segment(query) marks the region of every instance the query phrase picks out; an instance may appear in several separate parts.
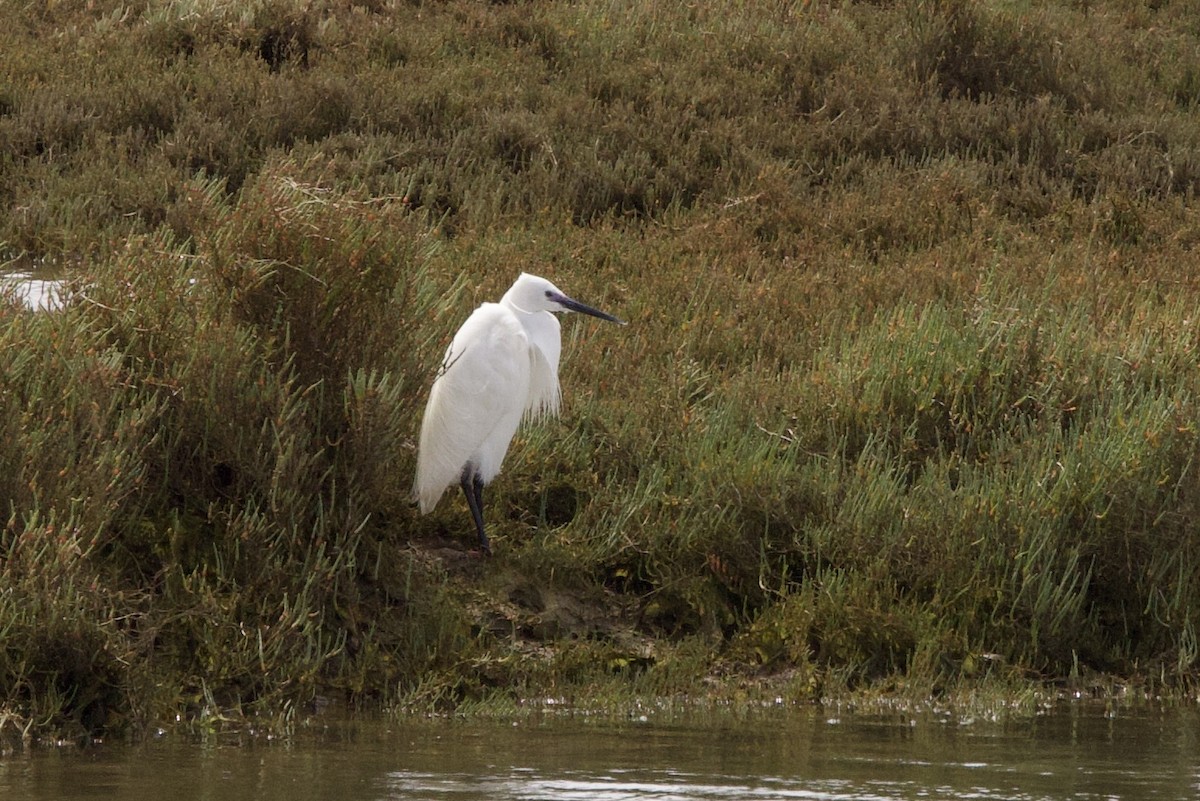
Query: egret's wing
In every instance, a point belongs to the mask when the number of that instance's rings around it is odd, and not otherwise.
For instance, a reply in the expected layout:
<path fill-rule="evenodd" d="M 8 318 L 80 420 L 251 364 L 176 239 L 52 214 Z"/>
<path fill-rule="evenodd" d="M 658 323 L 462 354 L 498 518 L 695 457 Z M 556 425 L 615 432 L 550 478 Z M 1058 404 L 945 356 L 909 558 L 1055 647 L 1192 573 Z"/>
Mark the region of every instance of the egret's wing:
<path fill-rule="evenodd" d="M 432 510 L 446 487 L 458 481 L 466 464 L 474 462 L 485 482 L 495 476 L 518 423 L 527 397 L 530 371 L 527 339 L 520 325 L 510 313 L 496 304 L 484 304 L 472 314 L 455 335 L 432 388 L 422 424 L 414 493 L 424 513 Z"/>

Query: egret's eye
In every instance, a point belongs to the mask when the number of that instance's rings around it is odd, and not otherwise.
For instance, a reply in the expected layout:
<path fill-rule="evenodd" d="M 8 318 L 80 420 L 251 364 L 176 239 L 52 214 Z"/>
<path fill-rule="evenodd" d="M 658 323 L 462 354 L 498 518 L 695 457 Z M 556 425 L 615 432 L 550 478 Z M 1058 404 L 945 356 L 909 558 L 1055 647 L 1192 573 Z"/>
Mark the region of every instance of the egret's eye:
<path fill-rule="evenodd" d="M 549 290 L 545 290 L 544 294 L 546 298 L 550 298 L 552 294 L 553 293 Z"/>

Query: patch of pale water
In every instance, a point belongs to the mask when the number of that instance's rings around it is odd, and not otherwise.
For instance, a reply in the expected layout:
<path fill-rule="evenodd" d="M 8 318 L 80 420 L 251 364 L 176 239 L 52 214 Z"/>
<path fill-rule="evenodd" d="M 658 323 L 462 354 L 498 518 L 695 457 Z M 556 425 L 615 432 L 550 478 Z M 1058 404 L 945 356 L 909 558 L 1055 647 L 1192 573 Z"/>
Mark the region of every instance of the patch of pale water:
<path fill-rule="evenodd" d="M 783 710 L 743 717 L 615 724 L 575 717 L 513 722 L 347 723 L 287 741 L 226 746 L 184 743 L 172 738 L 138 747 L 105 747 L 80 751 L 35 751 L 0 759 L 0 800 L 37 801 L 101 798 L 134 801 L 146 798 L 305 801 L 309 799 L 452 801 L 624 801 L 629 798 L 662 801 L 957 799 L 1036 801 L 1047 799 L 1180 799 L 1200 797 L 1200 713 L 1193 707 L 1104 714 L 1103 710 L 1071 708 L 1027 720 L 965 725 L 949 718 L 833 718 L 813 710 Z"/>
<path fill-rule="evenodd" d="M 54 310 L 60 308 L 63 300 L 64 270 L 58 265 L 22 257 L 0 262 L 0 297 L 10 298 L 29 310 Z"/>

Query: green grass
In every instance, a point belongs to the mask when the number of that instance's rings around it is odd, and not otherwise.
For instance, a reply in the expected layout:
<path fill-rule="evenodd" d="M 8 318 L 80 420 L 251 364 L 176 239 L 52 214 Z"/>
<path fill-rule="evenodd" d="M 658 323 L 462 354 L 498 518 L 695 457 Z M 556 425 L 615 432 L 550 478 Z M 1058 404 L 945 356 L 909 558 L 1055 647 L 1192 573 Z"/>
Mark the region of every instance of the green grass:
<path fill-rule="evenodd" d="M 684 4 L 177 2 L 13 4 L 0 43 L 0 258 L 46 259 L 69 266 L 71 302 L 53 315 L 0 306 L 0 739 L 135 734 L 178 716 L 200 727 L 292 720 L 323 704 L 488 713 L 547 696 L 590 707 L 642 698 L 835 700 L 883 695 L 936 704 L 995 692 L 1021 700 L 1064 686 L 1195 693 L 1200 585 L 1196 244 L 1200 243 L 1200 84 L 1193 61 L 1200 30 L 1176 4 L 754 3 L 719 10 Z M 471 559 L 469 517 L 457 496 L 423 519 L 407 501 L 425 392 L 453 329 L 478 302 L 496 299 L 521 269 L 549 276 L 571 294 L 631 321 L 622 329 L 564 320 L 564 418 L 519 433 L 486 510 L 498 557 Z"/>

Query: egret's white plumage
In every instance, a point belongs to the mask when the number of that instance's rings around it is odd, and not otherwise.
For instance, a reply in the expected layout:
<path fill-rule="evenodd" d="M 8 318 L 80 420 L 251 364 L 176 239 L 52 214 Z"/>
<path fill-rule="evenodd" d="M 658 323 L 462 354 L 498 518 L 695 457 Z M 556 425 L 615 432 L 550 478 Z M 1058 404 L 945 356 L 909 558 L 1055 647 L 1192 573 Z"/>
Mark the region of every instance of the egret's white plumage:
<path fill-rule="evenodd" d="M 447 486 L 459 482 L 470 507 L 482 548 L 489 551 L 482 520 L 482 488 L 498 474 L 507 449 L 521 421 L 558 413 L 561 397 L 557 374 L 561 350 L 560 325 L 553 312 L 577 311 L 620 323 L 616 318 L 571 299 L 545 278 L 522 273 L 498 303 L 485 303 L 475 310 L 455 334 L 431 389 L 422 425 L 413 493 L 423 514 L 433 510 Z"/>

